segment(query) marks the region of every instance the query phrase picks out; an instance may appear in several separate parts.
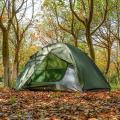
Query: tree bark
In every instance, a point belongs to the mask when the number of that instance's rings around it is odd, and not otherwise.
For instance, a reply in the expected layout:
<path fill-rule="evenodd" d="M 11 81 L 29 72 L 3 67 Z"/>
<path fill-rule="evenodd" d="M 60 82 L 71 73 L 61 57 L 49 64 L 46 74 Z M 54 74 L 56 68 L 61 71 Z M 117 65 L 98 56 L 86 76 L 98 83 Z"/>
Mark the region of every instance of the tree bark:
<path fill-rule="evenodd" d="M 117 73 L 117 83 L 119 86 L 120 81 L 119 83 L 119 62 L 117 60 L 117 67 L 116 65 Z"/>
<path fill-rule="evenodd" d="M 19 56 L 18 53 L 19 55 L 20 46 L 21 42 L 18 42 L 16 49 L 15 57 L 13 65 L 12 76 L 12 80 L 15 80 L 18 76 L 18 60 Z"/>
<path fill-rule="evenodd" d="M 3 58 L 3 64 L 4 70 L 3 68 L 4 76 L 4 87 L 11 87 L 12 86 L 11 77 L 10 68 L 9 55 L 9 49 L 8 36 L 9 33 L 7 29 L 6 31 L 4 28 L 3 35 L 3 44 L 2 42 L 3 46 L 2 50 Z"/>
<path fill-rule="evenodd" d="M 78 47 L 78 42 L 76 37 L 75 40 L 75 46 Z"/>
<path fill-rule="evenodd" d="M 86 38 L 89 50 L 91 58 L 93 61 L 94 63 L 95 61 L 95 53 L 92 40 L 90 32 L 90 26 L 88 26 L 90 25 L 86 26 Z"/>
<path fill-rule="evenodd" d="M 110 44 L 108 42 L 108 46 L 107 59 L 107 65 L 105 75 L 105 78 L 108 73 L 110 65 L 110 61 L 111 51 Z"/>

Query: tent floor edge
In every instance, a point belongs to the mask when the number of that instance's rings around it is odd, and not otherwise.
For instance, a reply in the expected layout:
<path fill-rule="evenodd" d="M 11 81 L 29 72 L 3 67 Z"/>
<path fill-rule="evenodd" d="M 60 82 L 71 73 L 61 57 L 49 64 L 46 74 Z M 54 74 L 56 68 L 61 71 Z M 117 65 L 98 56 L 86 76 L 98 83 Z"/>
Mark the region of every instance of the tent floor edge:
<path fill-rule="evenodd" d="M 83 91 L 78 89 L 76 86 L 76 88 L 73 86 L 58 84 L 49 84 L 51 85 L 46 85 L 40 86 L 42 85 L 38 86 L 40 85 L 36 86 L 27 86 L 24 88 L 25 90 L 36 91 L 53 91 L 66 92 L 78 92 L 83 93 Z"/>
<path fill-rule="evenodd" d="M 93 92 L 106 91 L 110 91 L 112 89 L 110 88 L 96 88 L 92 89 L 83 89 L 84 92 Z"/>

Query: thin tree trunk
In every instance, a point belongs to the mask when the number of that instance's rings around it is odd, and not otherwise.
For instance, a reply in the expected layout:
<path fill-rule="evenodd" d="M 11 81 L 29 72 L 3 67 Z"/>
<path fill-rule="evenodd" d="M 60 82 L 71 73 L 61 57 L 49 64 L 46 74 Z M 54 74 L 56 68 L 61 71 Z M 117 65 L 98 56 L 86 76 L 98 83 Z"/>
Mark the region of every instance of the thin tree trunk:
<path fill-rule="evenodd" d="M 110 65 L 110 60 L 111 50 L 109 42 L 108 44 L 108 50 L 107 54 L 108 52 L 107 59 L 107 65 L 105 75 L 105 78 L 108 73 Z"/>
<path fill-rule="evenodd" d="M 119 86 L 119 62 L 117 60 L 117 83 Z"/>
<path fill-rule="evenodd" d="M 86 29 L 86 37 L 88 46 L 90 53 L 91 58 L 93 61 L 94 63 L 95 61 L 95 53 L 92 40 L 90 32 L 90 26 L 87 26 Z"/>
<path fill-rule="evenodd" d="M 120 26 L 119 28 L 120 22 L 119 10 L 118 3 L 116 8 L 117 14 L 117 20 L 118 18 L 117 22 L 118 20 L 118 26 L 117 24 L 118 28 L 118 38 L 120 38 Z M 117 58 L 117 67 L 118 65 L 117 72 L 117 80 L 118 86 L 120 82 L 119 81 L 119 74 L 120 72 L 119 67 L 119 63 Z M 118 58 L 120 51 L 120 41 L 119 39 L 118 49 L 117 54 L 118 52 L 117 57 Z"/>
<path fill-rule="evenodd" d="M 15 81 L 17 77 L 17 62 L 14 61 L 13 65 L 12 74 L 12 80 Z"/>
<path fill-rule="evenodd" d="M 107 66 L 106 67 L 105 78 L 108 73 L 110 65 L 110 61 L 111 51 L 111 46 L 112 46 L 111 42 L 110 38 L 111 40 L 110 35 L 110 23 L 109 26 L 107 33 Z"/>
<path fill-rule="evenodd" d="M 119 54 L 120 46 L 119 48 L 120 42 L 120 41 L 118 41 L 117 46 L 117 58 L 116 62 L 117 60 L 116 64 L 117 63 L 116 67 L 117 73 L 117 83 L 119 86 L 120 81 L 119 83 L 119 75 L 120 71 L 119 66 L 120 68 L 119 61 Z M 118 36 L 119 38 L 119 34 L 118 32 Z M 118 30 L 119 32 L 119 29 Z"/>
<path fill-rule="evenodd" d="M 77 40 L 76 38 L 75 41 L 75 46 L 78 47 Z"/>
<path fill-rule="evenodd" d="M 20 42 L 19 42 L 16 49 L 15 57 L 13 65 L 12 78 L 12 80 L 16 80 L 18 76 L 18 67 L 17 69 L 18 65 L 18 56 L 20 48 Z"/>
<path fill-rule="evenodd" d="M 117 84 L 119 85 L 120 84 L 119 79 L 119 73 L 117 76 Z"/>
<path fill-rule="evenodd" d="M 75 40 L 75 42 L 74 43 L 77 48 L 78 46 L 78 40 L 76 35 L 72 34 Z"/>
<path fill-rule="evenodd" d="M 12 86 L 11 77 L 10 68 L 9 55 L 9 49 L 8 36 L 8 30 L 4 30 L 3 33 L 3 46 L 2 50 L 3 58 L 3 63 L 4 71 L 3 69 L 4 75 L 4 87 L 11 87 Z"/>

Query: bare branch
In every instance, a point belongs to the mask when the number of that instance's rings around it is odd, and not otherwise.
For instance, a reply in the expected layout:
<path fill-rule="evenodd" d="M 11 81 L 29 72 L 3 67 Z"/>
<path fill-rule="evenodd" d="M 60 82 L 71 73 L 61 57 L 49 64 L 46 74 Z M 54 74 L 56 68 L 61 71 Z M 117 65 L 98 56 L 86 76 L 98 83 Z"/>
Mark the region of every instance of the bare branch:
<path fill-rule="evenodd" d="M 89 19 L 88 23 L 90 26 L 91 21 L 92 23 L 93 13 L 93 0 L 90 0 L 89 11 Z"/>
<path fill-rule="evenodd" d="M 20 37 L 20 39 L 21 41 L 23 37 L 28 28 L 32 23 L 34 15 L 34 0 L 32 0 L 32 14 L 31 19 L 27 26 L 26 27 L 23 31 Z"/>
<path fill-rule="evenodd" d="M 92 35 L 99 29 L 104 22 L 105 22 L 108 10 L 107 11 L 108 1 L 106 0 L 106 6 L 105 10 L 104 17 L 102 21 L 95 29 L 91 34 Z"/>
<path fill-rule="evenodd" d="M 26 12 L 27 8 L 27 0 L 26 2 L 26 7 L 25 7 L 22 17 L 18 20 L 21 21 L 22 20 Z"/>
<path fill-rule="evenodd" d="M 19 11 L 22 7 L 25 2 L 28 2 L 23 0 L 22 0 L 22 4 L 20 6 L 15 12 L 15 14 L 19 12 Z"/>
<path fill-rule="evenodd" d="M 102 44 L 107 47 L 107 44 L 98 37 L 98 35 L 95 36 L 99 39 L 100 42 L 98 42 L 95 38 L 94 41 L 96 41 L 98 43 Z"/>
<path fill-rule="evenodd" d="M 114 35 L 114 37 L 120 41 L 120 39 L 115 33 L 114 34 L 112 30 L 109 31 Z"/>
<path fill-rule="evenodd" d="M 85 5 L 83 0 L 82 0 L 83 8 L 85 12 L 85 16 L 86 16 L 86 10 Z M 85 18 L 85 19 L 86 19 L 87 18 Z"/>
<path fill-rule="evenodd" d="M 92 44 L 94 45 L 102 48 L 106 48 L 106 47 L 96 44 Z"/>
<path fill-rule="evenodd" d="M 69 0 L 70 6 L 70 8 L 72 12 L 79 21 L 85 26 L 85 22 L 81 19 L 79 17 L 75 12 L 73 9 L 72 4 L 72 0 Z"/>
<path fill-rule="evenodd" d="M 108 39 L 100 29 L 99 30 L 102 40 L 103 39 L 105 40 L 108 41 Z"/>
<path fill-rule="evenodd" d="M 15 34 L 16 35 L 17 35 L 17 31 L 15 26 L 12 20 L 12 24 Z"/>
<path fill-rule="evenodd" d="M 66 29 L 60 25 L 58 18 L 57 10 L 56 6 L 56 2 L 55 5 L 55 11 L 57 22 L 59 27 L 65 31 L 71 34 L 71 31 Z"/>

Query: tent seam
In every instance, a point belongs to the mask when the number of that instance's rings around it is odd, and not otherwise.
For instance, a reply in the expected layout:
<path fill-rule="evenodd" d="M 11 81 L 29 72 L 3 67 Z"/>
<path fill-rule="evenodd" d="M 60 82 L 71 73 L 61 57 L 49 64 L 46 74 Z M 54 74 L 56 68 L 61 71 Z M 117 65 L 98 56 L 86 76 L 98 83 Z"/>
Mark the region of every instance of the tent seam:
<path fill-rule="evenodd" d="M 27 80 L 28 80 L 29 80 L 32 75 L 33 75 L 34 71 L 37 71 L 35 70 L 39 67 L 37 67 L 32 73 L 31 75 L 29 75 L 28 79 L 27 78 L 26 82 L 24 82 L 24 83 L 22 86 L 22 87 L 19 88 L 18 90 L 22 88 L 24 86 L 23 85 L 25 85 L 26 84 Z M 38 66 L 41 64 L 51 51 L 49 51 L 42 61 Z"/>
<path fill-rule="evenodd" d="M 79 77 L 80 76 L 76 66 L 76 62 L 75 62 L 74 58 L 70 50 L 69 50 L 69 47 L 66 44 L 63 43 L 61 43 L 65 45 L 65 47 L 68 49 L 69 52 L 75 65 L 75 73 L 77 75 L 77 78 L 79 79 Z M 80 84 L 81 88 L 83 88 L 84 85 L 84 82 L 83 82 L 83 85 Z M 77 73 L 77 74 L 76 73 Z M 79 75 L 79 76 L 78 75 Z"/>

